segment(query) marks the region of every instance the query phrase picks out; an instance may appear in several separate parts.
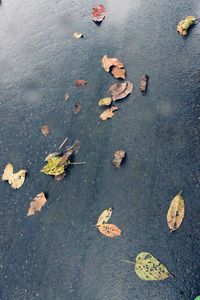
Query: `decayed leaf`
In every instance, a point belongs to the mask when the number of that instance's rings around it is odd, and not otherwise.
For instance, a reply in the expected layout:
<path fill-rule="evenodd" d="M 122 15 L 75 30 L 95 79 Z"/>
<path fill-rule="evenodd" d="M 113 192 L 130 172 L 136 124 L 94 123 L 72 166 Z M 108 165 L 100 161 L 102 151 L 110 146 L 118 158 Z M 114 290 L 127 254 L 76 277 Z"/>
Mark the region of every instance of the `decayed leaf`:
<path fill-rule="evenodd" d="M 13 165 L 10 163 L 6 165 L 2 178 L 3 181 L 5 181 L 7 180 L 9 184 L 10 184 L 13 189 L 19 189 L 23 184 L 25 180 L 25 175 L 27 171 L 25 170 L 21 170 L 16 173 L 13 173 Z"/>
<path fill-rule="evenodd" d="M 76 103 L 74 107 L 74 109 L 76 114 L 80 112 L 81 111 L 81 107 L 80 103 Z"/>
<path fill-rule="evenodd" d="M 173 231 L 177 230 L 180 226 L 183 220 L 185 212 L 184 204 L 184 200 L 180 193 L 179 193 L 172 199 L 167 215 L 167 219 L 168 227 Z"/>
<path fill-rule="evenodd" d="M 77 39 L 83 38 L 83 33 L 79 32 L 75 32 L 74 34 L 73 32 L 73 37 Z"/>
<path fill-rule="evenodd" d="M 103 211 L 99 217 L 95 226 L 97 227 L 102 225 L 106 223 L 107 223 L 110 218 L 112 214 L 112 207 L 109 208 Z"/>
<path fill-rule="evenodd" d="M 64 96 L 64 100 L 67 101 L 68 101 L 69 97 L 70 96 L 66 93 Z"/>
<path fill-rule="evenodd" d="M 98 5 L 95 7 L 93 7 L 92 12 L 92 20 L 95 22 L 102 22 L 105 17 L 105 15 L 106 11 L 104 6 L 102 5 Z"/>
<path fill-rule="evenodd" d="M 98 104 L 100 105 L 98 106 L 108 106 L 112 103 L 112 99 L 109 97 L 105 98 L 100 99 Z"/>
<path fill-rule="evenodd" d="M 149 76 L 145 74 L 146 75 L 142 75 L 140 81 L 140 89 L 143 94 L 145 94 L 146 93 L 148 84 Z"/>
<path fill-rule="evenodd" d="M 158 260 L 149 253 L 147 252 L 142 252 L 137 255 L 136 260 L 135 267 L 135 271 L 139 278 L 140 278 L 143 280 L 151 281 L 156 280 L 163 280 L 169 278 L 170 274 L 165 266 L 161 264 Z"/>
<path fill-rule="evenodd" d="M 83 86 L 87 84 L 87 81 L 86 81 L 82 79 L 79 79 L 75 81 L 75 85 L 81 87 L 79 86 Z"/>
<path fill-rule="evenodd" d="M 112 85 L 111 86 L 109 90 L 110 93 L 112 97 L 113 102 L 114 101 L 122 99 L 126 97 L 132 92 L 133 88 L 133 83 L 129 81 L 127 81 L 123 83 L 116 83 Z"/>
<path fill-rule="evenodd" d="M 121 235 L 121 230 L 114 224 L 102 224 L 104 225 L 100 225 L 98 228 L 98 229 L 104 236 L 111 237 L 111 238 L 116 237 Z"/>
<path fill-rule="evenodd" d="M 47 137 L 50 132 L 48 126 L 47 125 L 43 125 L 41 128 L 41 131 L 44 136 Z"/>
<path fill-rule="evenodd" d="M 114 153 L 114 158 L 112 162 L 113 165 L 118 168 L 120 167 L 122 162 L 125 157 L 125 153 L 126 155 L 125 151 L 121 150 L 119 150 Z"/>
<path fill-rule="evenodd" d="M 122 69 L 124 66 L 124 65 L 119 59 L 115 58 L 111 58 L 106 55 L 104 55 L 102 59 L 102 65 L 106 72 L 109 72 L 111 67 L 115 67 L 113 66 L 120 68 L 118 69 Z"/>
<path fill-rule="evenodd" d="M 111 118 L 115 115 L 114 111 L 119 109 L 117 108 L 119 107 L 113 106 L 111 108 L 107 109 L 100 115 L 100 119 L 104 121 Z"/>
<path fill-rule="evenodd" d="M 30 207 L 28 211 L 27 216 L 30 216 L 35 214 L 35 213 L 40 211 L 43 206 L 44 206 L 46 202 L 46 198 L 44 193 L 42 192 L 38 194 L 30 204 Z"/>
<path fill-rule="evenodd" d="M 119 78 L 125 79 L 126 78 L 125 74 L 125 72 L 126 74 L 125 69 L 121 69 L 117 67 L 113 67 L 111 73 L 112 73 L 114 77 L 118 79 Z"/>
<path fill-rule="evenodd" d="M 187 16 L 185 20 L 181 20 L 178 25 L 177 28 L 178 33 L 184 36 L 186 36 L 188 33 L 189 28 L 193 25 L 194 25 L 197 20 L 196 17 L 192 16 Z"/>

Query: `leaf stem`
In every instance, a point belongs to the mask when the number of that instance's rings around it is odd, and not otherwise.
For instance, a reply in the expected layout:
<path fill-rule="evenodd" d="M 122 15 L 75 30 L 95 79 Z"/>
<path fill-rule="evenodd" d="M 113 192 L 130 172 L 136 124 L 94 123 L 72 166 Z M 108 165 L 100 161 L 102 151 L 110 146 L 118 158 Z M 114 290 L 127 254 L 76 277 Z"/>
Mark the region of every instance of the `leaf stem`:
<path fill-rule="evenodd" d="M 59 147 L 59 149 L 61 149 L 68 139 L 68 137 L 66 137 Z"/>
<path fill-rule="evenodd" d="M 86 164 L 86 162 L 73 162 L 75 163 L 70 162 L 71 165 L 77 165 Z"/>
<path fill-rule="evenodd" d="M 123 260 L 121 261 L 132 264 L 136 264 L 137 263 L 130 261 L 121 259 Z"/>

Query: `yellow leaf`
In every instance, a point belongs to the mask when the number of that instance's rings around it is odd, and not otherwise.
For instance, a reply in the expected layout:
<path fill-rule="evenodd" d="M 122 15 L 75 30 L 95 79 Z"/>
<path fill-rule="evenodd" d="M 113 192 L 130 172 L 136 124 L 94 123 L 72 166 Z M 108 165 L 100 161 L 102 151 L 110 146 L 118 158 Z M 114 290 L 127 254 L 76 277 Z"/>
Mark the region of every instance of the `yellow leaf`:
<path fill-rule="evenodd" d="M 140 278 L 143 280 L 151 281 L 156 280 L 162 280 L 167 279 L 170 275 L 170 274 L 165 266 L 161 264 L 158 260 L 149 253 L 147 252 L 142 252 L 137 255 L 136 260 L 135 267 L 135 271 L 139 278 Z"/>
<path fill-rule="evenodd" d="M 197 20 L 196 17 L 192 16 L 187 16 L 185 20 L 181 20 L 178 24 L 177 29 L 178 33 L 184 36 L 188 34 L 188 31 L 191 26 L 194 25 L 196 20 Z"/>
<path fill-rule="evenodd" d="M 180 193 L 178 193 L 172 200 L 170 206 L 168 210 L 167 216 L 167 220 L 168 226 L 171 230 L 172 231 L 174 231 L 179 228 L 183 220 L 185 212 L 184 204 L 184 200 Z"/>
<path fill-rule="evenodd" d="M 60 164 L 60 163 L 62 159 L 62 157 L 56 156 L 52 157 L 51 156 L 48 160 L 47 164 L 42 168 L 41 172 L 42 172 L 48 175 L 54 175 L 52 176 L 62 175 L 60 174 L 64 173 L 65 169 L 65 164 Z"/>
<path fill-rule="evenodd" d="M 30 207 L 28 211 L 27 216 L 29 216 L 33 215 L 37 212 L 41 210 L 41 208 L 45 205 L 46 201 L 46 198 L 44 193 L 42 192 L 38 194 L 30 204 Z"/>
<path fill-rule="evenodd" d="M 109 106 L 111 104 L 112 100 L 110 97 L 106 97 L 108 98 L 104 98 L 100 99 L 98 104 L 100 105 L 98 106 Z"/>
<path fill-rule="evenodd" d="M 114 224 L 102 224 L 104 225 L 100 225 L 98 228 L 98 229 L 104 236 L 111 237 L 111 238 L 116 237 L 121 235 L 121 230 Z"/>
<path fill-rule="evenodd" d="M 99 217 L 95 226 L 97 227 L 103 224 L 107 223 L 110 218 L 112 214 L 112 207 L 109 208 L 103 211 Z"/>
<path fill-rule="evenodd" d="M 25 180 L 25 175 L 27 171 L 25 170 L 21 170 L 16 173 L 13 173 L 13 167 L 11 163 L 10 163 L 6 165 L 2 178 L 3 181 L 8 180 L 8 182 L 14 190 L 15 189 L 19 189 L 23 184 Z"/>

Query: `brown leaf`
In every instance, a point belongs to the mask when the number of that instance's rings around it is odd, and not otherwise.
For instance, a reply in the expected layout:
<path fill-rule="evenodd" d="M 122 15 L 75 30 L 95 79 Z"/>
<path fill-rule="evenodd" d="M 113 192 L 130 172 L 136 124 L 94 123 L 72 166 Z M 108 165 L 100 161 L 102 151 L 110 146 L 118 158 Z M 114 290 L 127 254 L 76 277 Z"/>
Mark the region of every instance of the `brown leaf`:
<path fill-rule="evenodd" d="M 118 168 L 120 167 L 123 160 L 125 158 L 126 152 L 122 150 L 117 150 L 114 154 L 114 158 L 112 162 L 113 165 Z"/>
<path fill-rule="evenodd" d="M 81 111 L 81 107 L 80 103 L 76 103 L 74 107 L 74 109 L 76 114 L 80 112 Z"/>
<path fill-rule="evenodd" d="M 126 77 L 125 73 L 125 69 L 120 69 L 117 67 L 113 67 L 111 73 L 112 73 L 114 77 L 118 79 L 119 78 L 125 79 Z"/>
<path fill-rule="evenodd" d="M 95 7 L 93 7 L 92 12 L 92 20 L 95 22 L 102 22 L 105 17 L 105 13 L 106 11 L 104 6 L 102 5 L 98 5 Z"/>
<path fill-rule="evenodd" d="M 104 121 L 111 118 L 116 114 L 112 113 L 116 110 L 118 110 L 118 107 L 114 106 L 110 107 L 112 108 L 107 109 L 100 115 L 100 119 Z"/>
<path fill-rule="evenodd" d="M 64 100 L 67 101 L 69 99 L 69 95 L 66 93 L 64 96 Z"/>
<path fill-rule="evenodd" d="M 116 83 L 112 85 L 111 86 L 109 90 L 110 93 L 112 97 L 113 101 L 114 101 L 125 98 L 126 97 L 132 92 L 133 88 L 133 83 L 129 81 L 127 81 L 123 83 Z"/>
<path fill-rule="evenodd" d="M 73 32 L 73 37 L 77 39 L 83 38 L 83 33 L 79 32 L 75 32 L 74 34 Z"/>
<path fill-rule="evenodd" d="M 30 216 L 35 214 L 35 213 L 40 211 L 43 206 L 44 206 L 46 202 L 46 198 L 44 193 L 42 192 L 38 194 L 30 204 L 30 207 L 28 211 L 27 216 Z"/>
<path fill-rule="evenodd" d="M 102 59 L 102 67 L 106 70 L 104 71 L 109 72 L 111 67 L 115 66 L 119 68 L 120 69 L 124 67 L 124 65 L 119 59 L 115 58 L 110 58 L 106 55 L 104 55 Z"/>
<path fill-rule="evenodd" d="M 75 85 L 81 87 L 79 86 L 83 86 L 87 84 L 87 81 L 86 81 L 82 79 L 79 79 L 75 81 Z"/>
<path fill-rule="evenodd" d="M 43 125 L 41 128 L 41 131 L 44 136 L 47 137 L 50 132 L 48 126 L 47 125 Z"/>
<path fill-rule="evenodd" d="M 111 237 L 111 238 L 116 237 L 121 235 L 121 230 L 114 224 L 104 224 L 100 226 L 99 225 L 98 229 L 104 236 Z"/>
<path fill-rule="evenodd" d="M 181 195 L 181 193 L 179 193 L 172 199 L 167 215 L 167 219 L 168 227 L 173 231 L 177 230 L 180 226 L 183 220 L 185 212 L 184 202 L 184 198 Z"/>
<path fill-rule="evenodd" d="M 145 94 L 146 93 L 148 84 L 149 76 L 145 74 L 146 75 L 142 75 L 140 81 L 140 89 L 143 94 Z"/>

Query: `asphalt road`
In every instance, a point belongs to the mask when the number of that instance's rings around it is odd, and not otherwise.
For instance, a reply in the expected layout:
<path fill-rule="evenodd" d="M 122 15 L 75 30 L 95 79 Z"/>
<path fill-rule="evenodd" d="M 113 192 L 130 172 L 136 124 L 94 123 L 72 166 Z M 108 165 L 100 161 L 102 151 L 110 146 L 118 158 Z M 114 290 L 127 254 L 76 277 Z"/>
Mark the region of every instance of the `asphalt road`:
<path fill-rule="evenodd" d="M 64 0 L 40 1 L 4 0 L 0 8 L 0 149 L 1 156 L 0 165 L 1 175 L 7 162 L 12 162 L 16 170 L 26 168 L 29 176 L 20 190 L 13 190 L 6 182 L 1 182 L 0 234 L 0 300 L 182 300 L 193 300 L 200 292 L 200 207 L 199 186 L 200 182 L 199 165 L 199 113 L 200 83 L 196 72 L 200 67 L 200 24 L 193 28 L 187 38 L 180 37 L 176 31 L 177 22 L 189 15 L 200 16 L 200 1 L 128 0 L 102 1 L 107 11 L 106 18 L 99 27 L 91 19 L 91 7 L 99 3 L 91 0 L 74 1 Z M 102 110 L 97 104 L 99 99 L 108 95 L 108 87 L 117 80 L 101 68 L 101 59 L 104 54 L 119 58 L 124 62 L 129 80 L 133 81 L 135 90 L 127 99 L 118 103 L 119 109 L 114 118 L 105 122 L 100 122 L 98 117 Z M 85 165 L 72 167 L 64 181 L 56 182 L 50 177 L 40 173 L 46 155 L 56 151 L 66 135 L 71 143 L 77 138 L 82 146 L 75 161 L 87 161 Z M 135 260 L 136 255 L 142 251 L 149 252 L 161 261 L 174 276 L 166 281 L 144 282 L 136 276 L 133 265 L 125 264 L 122 259 Z M 178 231 L 170 235 L 166 222 L 166 215 L 170 201 L 181 189 L 185 198 L 186 214 L 183 223 Z M 115 209 L 111 221 L 119 226 L 123 233 L 120 238 L 112 239 L 104 237 L 92 226 L 103 209 L 111 206 Z M 32 217 L 26 216 L 30 201 L 42 190 L 48 195 L 47 203 L 40 213 Z M 117 170 L 111 165 L 112 154 L 119 149 L 127 151 L 127 158 L 121 169 Z M 140 76 L 146 73 L 150 76 L 149 88 L 146 95 L 142 97 L 138 86 Z M 39 130 L 45 123 L 49 126 L 51 133 L 46 139 Z M 74 86 L 75 79 L 84 79 L 89 83 L 80 89 Z M 77 31 L 83 32 L 84 38 L 78 41 L 71 36 Z M 74 106 L 78 101 L 82 108 L 79 114 L 74 114 Z M 66 91 L 70 97 L 68 101 L 63 101 Z"/>

